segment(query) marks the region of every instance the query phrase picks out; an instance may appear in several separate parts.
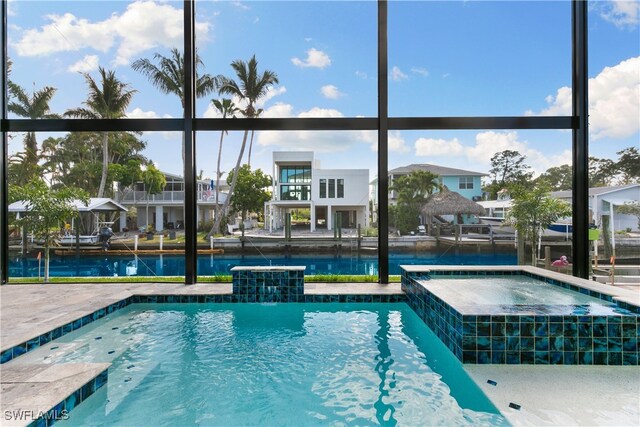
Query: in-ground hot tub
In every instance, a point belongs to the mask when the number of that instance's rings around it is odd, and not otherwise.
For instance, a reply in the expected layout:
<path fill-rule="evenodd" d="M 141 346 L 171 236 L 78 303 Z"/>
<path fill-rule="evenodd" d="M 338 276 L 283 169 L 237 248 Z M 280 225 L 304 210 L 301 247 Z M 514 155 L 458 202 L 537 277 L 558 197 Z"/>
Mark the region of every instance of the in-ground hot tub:
<path fill-rule="evenodd" d="M 406 293 L 408 303 L 458 358 L 465 363 L 490 364 L 638 365 L 639 327 L 640 307 L 615 295 L 623 292 L 606 286 L 567 277 L 565 281 L 532 267 L 472 268 L 463 270 L 459 267 L 402 266 L 402 289 Z"/>

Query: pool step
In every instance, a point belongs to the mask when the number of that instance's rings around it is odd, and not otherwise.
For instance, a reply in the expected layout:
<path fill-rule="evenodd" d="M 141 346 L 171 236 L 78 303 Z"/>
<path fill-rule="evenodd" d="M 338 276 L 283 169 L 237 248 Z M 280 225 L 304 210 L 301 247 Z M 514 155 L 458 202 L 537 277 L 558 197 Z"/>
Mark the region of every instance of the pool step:
<path fill-rule="evenodd" d="M 47 417 L 59 420 L 67 417 L 68 412 L 106 383 L 107 379 L 107 371 L 111 363 L 32 364 L 7 363 L 0 366 L 0 373 L 2 393 L 1 413 L 3 426 L 27 426 L 34 422 L 40 417 Z"/>

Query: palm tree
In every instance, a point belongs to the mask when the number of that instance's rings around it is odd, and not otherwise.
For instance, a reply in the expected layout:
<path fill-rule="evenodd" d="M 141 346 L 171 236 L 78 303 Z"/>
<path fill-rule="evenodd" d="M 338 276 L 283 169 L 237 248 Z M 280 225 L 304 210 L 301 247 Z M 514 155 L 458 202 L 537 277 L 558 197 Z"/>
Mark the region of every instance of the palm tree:
<path fill-rule="evenodd" d="M 255 130 L 252 129 L 251 131 L 250 144 L 248 154 L 248 165 L 250 166 L 251 159 L 252 147 L 254 136 Z M 257 109 L 255 115 L 256 118 L 260 116 L 264 110 L 262 109 Z"/>
<path fill-rule="evenodd" d="M 150 82 L 164 94 L 175 94 L 180 100 L 183 111 L 185 106 L 184 84 L 185 80 L 184 65 L 184 59 L 181 53 L 177 48 L 173 48 L 169 57 L 165 57 L 159 53 L 155 53 L 153 57 L 157 64 L 148 59 L 139 59 L 132 63 L 132 67 L 135 71 L 139 71 L 150 80 Z M 196 84 L 196 95 L 198 98 L 206 96 L 216 90 L 222 80 L 222 76 L 213 76 L 205 74 L 197 77 Z M 204 64 L 196 52 L 196 70 L 204 66 Z M 182 154 L 183 164 L 184 162 L 184 140 L 183 138 Z"/>
<path fill-rule="evenodd" d="M 224 98 L 220 101 L 215 99 L 212 102 L 216 108 L 221 114 L 223 119 L 229 117 L 235 118 L 235 115 L 239 110 L 230 98 Z M 221 212 L 219 202 L 219 198 L 220 178 L 222 174 L 220 168 L 222 148 L 223 138 L 226 131 L 222 130 L 220 135 L 219 148 L 217 160 L 216 179 L 215 193 L 216 195 L 215 199 L 216 203 L 216 219 L 220 216 Z"/>
<path fill-rule="evenodd" d="M 268 89 L 273 85 L 279 82 L 278 78 L 275 72 L 266 69 L 260 76 L 258 69 L 258 64 L 254 54 L 251 59 L 247 62 L 240 60 L 236 60 L 230 63 L 238 78 L 238 83 L 232 79 L 225 78 L 219 90 L 219 93 L 237 97 L 239 100 L 246 103 L 246 107 L 240 110 L 246 118 L 253 118 L 257 117 L 258 112 L 255 108 L 256 102 L 267 93 Z M 234 173 L 230 189 L 226 199 L 222 208 L 222 212 L 226 212 L 237 182 L 238 173 Z M 239 171 L 246 144 L 249 130 L 245 130 L 242 143 L 234 171 Z M 221 216 L 217 217 L 211 230 L 206 237 L 207 240 L 220 226 Z"/>
<path fill-rule="evenodd" d="M 64 116 L 89 119 L 117 119 L 126 116 L 126 109 L 130 103 L 136 90 L 130 90 L 128 84 L 122 82 L 116 78 L 114 71 L 108 71 L 101 67 L 98 70 L 101 77 L 101 88 L 96 82 L 88 73 L 82 73 L 85 79 L 89 89 L 89 95 L 87 100 L 82 103 L 87 107 L 67 110 L 64 114 Z M 103 159 L 101 179 L 98 191 L 97 197 L 103 197 L 106 185 L 109 162 L 109 132 L 102 132 Z"/>
<path fill-rule="evenodd" d="M 9 102 L 7 106 L 8 111 L 25 118 L 32 119 L 55 119 L 61 116 L 51 113 L 49 103 L 56 91 L 56 88 L 46 86 L 38 91 L 34 90 L 30 96 L 26 92 L 22 87 L 8 80 L 8 89 L 15 101 Z M 38 147 L 35 132 L 31 131 L 26 133 L 24 141 L 25 155 L 24 160 L 32 167 L 38 164 Z"/>

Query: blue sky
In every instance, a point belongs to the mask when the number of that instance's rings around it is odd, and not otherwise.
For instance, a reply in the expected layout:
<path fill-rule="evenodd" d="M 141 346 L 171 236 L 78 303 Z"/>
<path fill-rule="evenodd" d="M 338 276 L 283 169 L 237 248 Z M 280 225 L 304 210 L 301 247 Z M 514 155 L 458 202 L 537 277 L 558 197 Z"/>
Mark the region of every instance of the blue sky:
<path fill-rule="evenodd" d="M 389 112 L 391 116 L 570 115 L 571 55 L 570 1 L 389 2 Z M 232 76 L 231 61 L 256 55 L 261 69 L 275 70 L 280 80 L 261 105 L 265 117 L 374 117 L 377 111 L 376 48 L 377 7 L 375 2 L 275 2 L 203 1 L 197 5 L 197 44 L 208 73 Z M 181 47 L 182 2 L 149 1 L 99 1 L 41 2 L 9 1 L 9 54 L 13 61 L 12 80 L 28 89 L 47 85 L 59 88 L 50 106 L 57 114 L 80 105 L 87 95 L 81 71 L 96 75 L 97 65 L 116 70 L 116 75 L 138 90 L 128 111 L 130 117 L 178 117 L 182 114 L 177 97 L 161 94 L 129 66 L 137 58 L 151 58 L 155 52 L 166 55 L 172 47 Z M 640 145 L 640 46 L 638 1 L 598 1 L 589 4 L 589 51 L 591 155 L 615 158 L 615 152 L 627 147 Z M 390 131 L 390 168 L 411 163 L 432 163 L 487 173 L 492 154 L 505 149 L 518 149 L 538 172 L 570 161 L 571 133 L 566 131 Z M 258 132 L 251 163 L 271 173 L 271 151 L 301 149 L 315 150 L 324 168 L 367 168 L 374 177 L 377 156 L 375 132 Z M 149 146 L 146 153 L 163 170 L 181 175 L 180 134 L 145 133 Z M 207 132 L 198 135 L 198 168 L 213 177 L 219 133 Z M 234 165 L 243 132 L 232 132 L 225 139 L 222 170 L 228 171 Z M 199 116 L 216 117 L 209 103 L 212 96 L 198 101 Z M 12 139 L 10 152 L 21 149 L 21 138 Z"/>

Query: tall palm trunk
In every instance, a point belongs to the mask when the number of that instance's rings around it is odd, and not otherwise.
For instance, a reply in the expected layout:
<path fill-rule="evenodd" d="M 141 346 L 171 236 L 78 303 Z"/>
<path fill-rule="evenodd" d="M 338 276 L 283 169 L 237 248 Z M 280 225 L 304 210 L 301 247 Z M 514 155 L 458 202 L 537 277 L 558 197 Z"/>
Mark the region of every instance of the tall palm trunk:
<path fill-rule="evenodd" d="M 99 198 L 103 197 L 105 189 L 107 177 L 108 167 L 109 162 L 108 141 L 108 133 L 103 131 L 103 159 L 102 172 L 100 184 L 97 196 Z"/>
<path fill-rule="evenodd" d="M 215 216 L 216 222 L 220 216 L 222 211 L 221 211 L 219 203 L 219 198 L 220 176 L 220 168 L 221 158 L 222 146 L 224 134 L 224 129 L 221 133 L 219 144 L 219 148 L 217 161 L 216 178 L 215 196 L 216 208 L 216 212 Z"/>
<path fill-rule="evenodd" d="M 37 152 L 38 152 L 37 144 L 35 132 L 28 132 L 25 137 L 25 141 L 26 161 L 31 165 L 36 165 L 38 160 Z"/>
<path fill-rule="evenodd" d="M 221 210 L 223 215 L 227 211 L 234 190 L 236 185 L 239 173 L 237 172 L 239 171 L 242 159 L 245 149 L 248 136 L 248 130 L 245 130 L 241 147 L 238 157 L 236 165 L 235 170 L 229 192 Z M 219 229 L 222 215 L 216 219 L 212 228 L 206 237 L 207 240 Z"/>
<path fill-rule="evenodd" d="M 250 170 L 251 163 L 251 159 L 252 147 L 254 136 L 255 131 L 253 129 L 251 132 L 250 144 L 248 154 L 248 164 Z"/>

